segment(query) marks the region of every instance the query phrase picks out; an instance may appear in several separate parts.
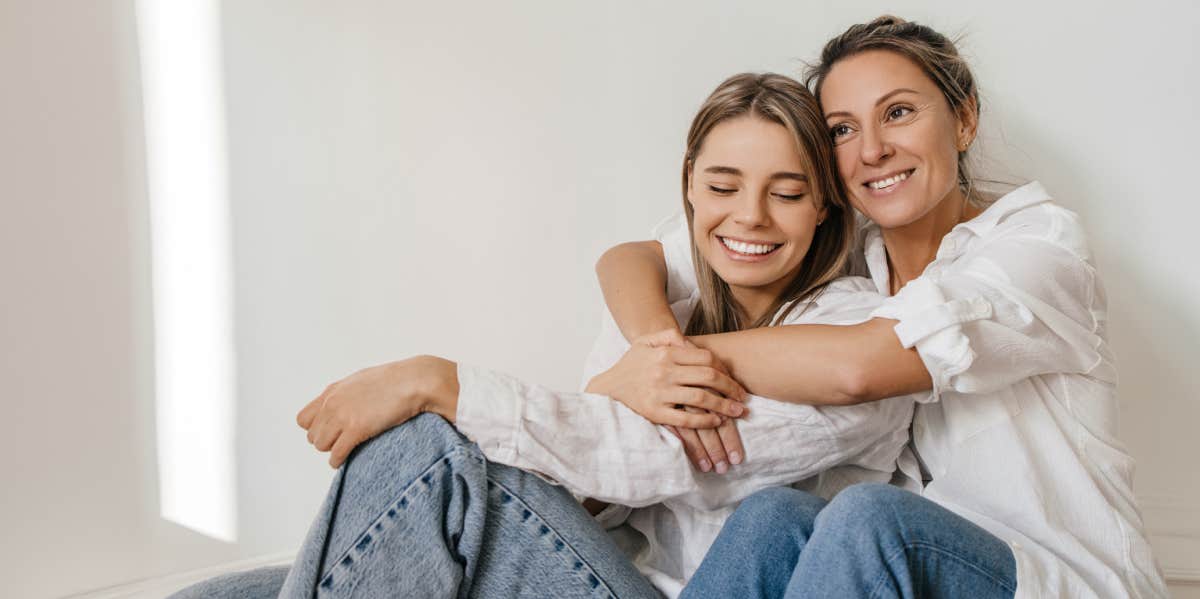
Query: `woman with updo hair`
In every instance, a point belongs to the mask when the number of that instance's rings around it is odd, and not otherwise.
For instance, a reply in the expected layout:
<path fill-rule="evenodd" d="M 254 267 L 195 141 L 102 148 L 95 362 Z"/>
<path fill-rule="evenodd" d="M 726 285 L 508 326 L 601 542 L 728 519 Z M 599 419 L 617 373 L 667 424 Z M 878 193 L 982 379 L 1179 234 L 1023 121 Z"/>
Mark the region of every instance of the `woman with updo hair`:
<path fill-rule="evenodd" d="M 908 450 L 900 457 L 895 484 L 864 483 L 849 487 L 829 501 L 794 488 L 769 489 L 747 498 L 728 521 L 683 595 L 687 597 L 1166 597 L 1165 583 L 1154 562 L 1132 490 L 1133 461 L 1116 437 L 1116 372 L 1106 337 L 1106 297 L 1079 219 L 1033 181 L 998 197 L 983 192 L 967 170 L 968 151 L 975 139 L 981 107 L 977 84 L 952 41 L 928 27 L 890 16 L 854 26 L 828 42 L 806 80 L 822 106 L 843 184 L 853 207 L 865 218 L 854 256 L 885 300 L 863 324 L 842 327 L 804 324 L 687 338 L 722 359 L 731 375 L 750 392 L 810 405 L 863 404 L 903 393 L 919 393 Z M 626 335 L 650 344 L 680 342 L 684 337 L 668 323 L 664 290 L 676 289 L 691 265 L 669 258 L 688 255 L 675 248 L 640 242 L 611 249 L 597 266 L 610 308 Z M 655 379 L 631 371 L 607 373 L 640 396 L 613 395 L 635 405 L 671 389 Z"/>

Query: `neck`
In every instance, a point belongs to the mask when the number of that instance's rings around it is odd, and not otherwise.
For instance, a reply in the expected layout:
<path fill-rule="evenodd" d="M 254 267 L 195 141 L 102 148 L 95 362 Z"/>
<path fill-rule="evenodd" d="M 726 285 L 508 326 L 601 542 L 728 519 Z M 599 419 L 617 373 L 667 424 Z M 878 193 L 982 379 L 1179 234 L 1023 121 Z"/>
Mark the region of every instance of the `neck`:
<path fill-rule="evenodd" d="M 742 324 L 743 328 L 747 327 L 766 314 L 782 289 L 753 288 L 739 287 L 731 285 L 730 289 L 736 303 L 743 313 L 745 320 Z"/>
<path fill-rule="evenodd" d="M 918 220 L 900 227 L 880 231 L 887 251 L 891 290 L 893 295 L 908 282 L 918 277 L 935 257 L 942 240 L 954 226 L 979 214 L 980 210 L 969 204 L 961 190 L 956 187 L 935 208 Z"/>

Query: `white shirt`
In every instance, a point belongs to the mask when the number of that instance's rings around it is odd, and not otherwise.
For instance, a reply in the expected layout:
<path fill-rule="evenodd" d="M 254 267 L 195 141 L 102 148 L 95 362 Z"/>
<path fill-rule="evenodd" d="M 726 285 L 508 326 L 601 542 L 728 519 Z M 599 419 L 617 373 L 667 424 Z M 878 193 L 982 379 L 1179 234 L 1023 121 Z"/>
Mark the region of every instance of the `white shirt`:
<path fill-rule="evenodd" d="M 906 396 L 858 406 L 818 408 L 751 396 L 746 404 L 750 414 L 737 422 L 745 450 L 746 460 L 723 475 L 694 470 L 678 440 L 663 427 L 652 424 L 613 399 L 595 394 L 558 392 L 496 372 L 460 364 L 458 371 L 460 390 L 456 419 L 458 429 L 478 444 L 489 460 L 535 472 L 577 494 L 620 505 L 600 514 L 601 523 L 616 529 L 611 533 L 642 573 L 666 596 L 675 598 L 702 560 L 725 520 L 740 501 L 757 490 L 800 482 L 805 489 L 828 496 L 845 485 L 865 480 L 888 481 L 905 446 L 915 398 Z M 833 282 L 818 298 L 794 310 L 786 323 L 851 324 L 864 321 L 882 300 L 869 280 L 855 277 Z M 585 381 L 615 363 L 629 346 L 607 312 L 600 335 L 585 368 Z M 696 299 L 693 295 L 671 306 L 680 322 L 685 324 Z M 686 237 L 686 229 L 673 228 L 665 234 Z"/>
<path fill-rule="evenodd" d="M 1040 184 L 1030 183 L 1002 197 L 975 218 L 957 226 L 943 239 L 936 257 L 923 273 L 871 314 L 900 321 L 894 329 L 905 347 L 916 347 L 933 380 L 933 393 L 919 397 L 913 424 L 912 448 L 901 457 L 900 468 L 912 478 L 907 486 L 977 524 L 1009 544 L 1017 563 L 1018 597 L 1167 597 L 1164 581 L 1153 560 L 1132 489 L 1133 461 L 1116 437 L 1116 372 L 1106 339 L 1106 302 L 1078 216 L 1054 203 Z M 885 248 L 878 226 L 868 223 L 863 232 L 863 259 L 879 294 L 889 294 L 889 275 Z M 677 244 L 664 252 L 678 261 L 688 248 Z"/>

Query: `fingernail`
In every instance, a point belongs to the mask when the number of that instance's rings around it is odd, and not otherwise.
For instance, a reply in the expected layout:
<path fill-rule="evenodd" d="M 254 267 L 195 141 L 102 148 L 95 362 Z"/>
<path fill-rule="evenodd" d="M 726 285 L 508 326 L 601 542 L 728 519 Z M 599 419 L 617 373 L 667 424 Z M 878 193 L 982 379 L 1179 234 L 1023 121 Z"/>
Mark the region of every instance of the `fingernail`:
<path fill-rule="evenodd" d="M 730 462 L 736 465 L 742 463 L 742 457 L 740 453 L 741 452 L 733 451 L 729 453 Z"/>
<path fill-rule="evenodd" d="M 739 404 L 734 403 L 732 407 L 732 411 L 734 416 L 741 416 L 743 412 L 744 408 Z"/>
<path fill-rule="evenodd" d="M 712 467 L 710 461 L 706 459 L 702 459 L 700 462 L 700 467 L 703 472 L 709 472 Z"/>
<path fill-rule="evenodd" d="M 728 464 L 724 461 L 719 461 L 716 465 L 716 472 L 720 474 L 726 473 L 728 469 Z"/>

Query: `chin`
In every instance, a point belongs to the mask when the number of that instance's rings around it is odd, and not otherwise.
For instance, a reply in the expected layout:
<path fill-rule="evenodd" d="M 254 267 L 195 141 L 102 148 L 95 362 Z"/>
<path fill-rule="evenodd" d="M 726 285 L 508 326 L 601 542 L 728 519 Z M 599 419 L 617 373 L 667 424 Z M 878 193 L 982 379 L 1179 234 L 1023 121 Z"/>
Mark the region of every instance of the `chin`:
<path fill-rule="evenodd" d="M 892 229 L 907 225 L 919 220 L 925 211 L 922 206 L 916 206 L 908 202 L 880 201 L 872 198 L 856 207 L 865 215 L 882 229 Z"/>

